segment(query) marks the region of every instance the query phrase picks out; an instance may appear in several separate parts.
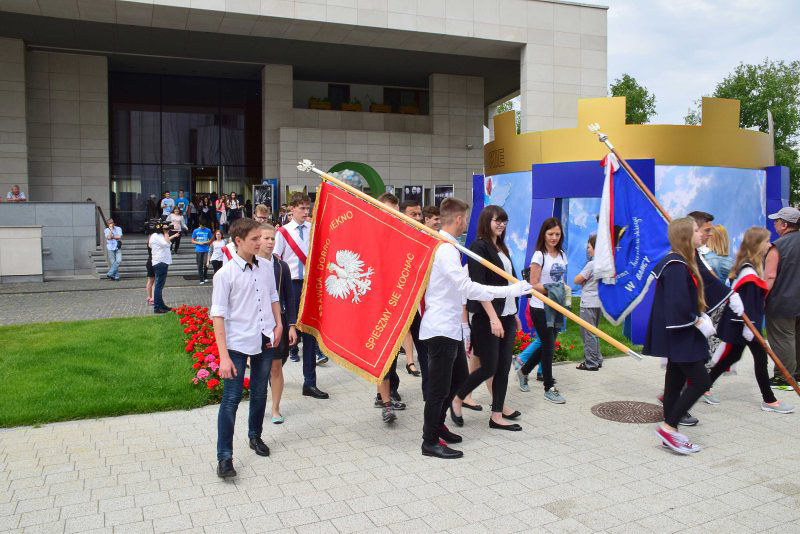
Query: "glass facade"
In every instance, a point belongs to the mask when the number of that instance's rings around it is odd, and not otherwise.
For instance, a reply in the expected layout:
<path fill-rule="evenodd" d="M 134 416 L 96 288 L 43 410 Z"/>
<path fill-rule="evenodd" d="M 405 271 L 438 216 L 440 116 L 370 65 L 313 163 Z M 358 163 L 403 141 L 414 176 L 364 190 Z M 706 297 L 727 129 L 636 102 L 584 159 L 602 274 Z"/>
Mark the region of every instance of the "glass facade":
<path fill-rule="evenodd" d="M 250 200 L 253 184 L 261 183 L 262 142 L 260 81 L 124 73 L 109 73 L 111 203 L 114 219 L 127 231 L 138 231 L 145 219 L 156 214 L 158 205 L 165 191 L 170 191 L 173 197 L 182 189 L 192 201 L 198 196 L 216 197 L 220 193 L 236 192 L 241 199 Z"/>

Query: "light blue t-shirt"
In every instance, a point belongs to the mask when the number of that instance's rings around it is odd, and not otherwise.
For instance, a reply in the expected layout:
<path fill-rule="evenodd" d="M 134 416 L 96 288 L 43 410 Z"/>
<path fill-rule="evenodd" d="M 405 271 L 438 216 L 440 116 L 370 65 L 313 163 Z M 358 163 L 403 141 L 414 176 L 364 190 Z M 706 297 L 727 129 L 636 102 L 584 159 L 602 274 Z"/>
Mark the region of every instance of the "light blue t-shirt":
<path fill-rule="evenodd" d="M 161 200 L 162 214 L 164 216 L 168 216 L 172 211 L 174 207 L 175 203 L 174 199 L 170 198 L 165 198 Z"/>
<path fill-rule="evenodd" d="M 180 209 L 182 215 L 185 215 L 189 202 L 187 198 L 183 197 L 179 197 L 176 202 L 177 202 L 177 205 Z"/>
<path fill-rule="evenodd" d="M 192 240 L 200 242 L 210 242 L 212 237 L 211 229 L 205 227 L 194 229 L 192 236 Z M 209 243 L 204 245 L 195 245 L 195 252 L 209 252 Z"/>

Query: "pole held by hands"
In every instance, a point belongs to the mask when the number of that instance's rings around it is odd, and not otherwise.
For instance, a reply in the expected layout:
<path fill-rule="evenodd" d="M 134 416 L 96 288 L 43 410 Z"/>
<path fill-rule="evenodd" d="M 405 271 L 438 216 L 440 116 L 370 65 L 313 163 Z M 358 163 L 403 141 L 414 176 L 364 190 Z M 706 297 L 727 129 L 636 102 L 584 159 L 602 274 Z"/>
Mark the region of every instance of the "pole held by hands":
<path fill-rule="evenodd" d="M 388 212 L 419 230 L 428 234 L 443 242 L 453 245 L 461 252 L 512 283 L 518 283 L 519 280 L 485 259 L 479 256 L 453 239 L 448 238 L 407 215 L 396 210 L 378 201 L 370 196 L 323 171 L 315 167 L 310 160 L 305 159 L 298 163 L 297 167 L 300 171 L 316 173 L 323 179 L 381 209 Z M 531 294 L 562 314 L 566 316 L 619 350 L 637 360 L 641 360 L 642 356 L 614 338 L 577 316 L 567 309 L 535 290 L 531 290 Z"/>

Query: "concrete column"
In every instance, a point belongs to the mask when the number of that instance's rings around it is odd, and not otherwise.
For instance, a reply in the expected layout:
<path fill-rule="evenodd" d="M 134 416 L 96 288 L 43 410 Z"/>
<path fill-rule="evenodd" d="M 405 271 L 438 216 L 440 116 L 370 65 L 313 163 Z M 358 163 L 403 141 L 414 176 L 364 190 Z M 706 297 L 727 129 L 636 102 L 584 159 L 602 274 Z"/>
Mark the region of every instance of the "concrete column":
<path fill-rule="evenodd" d="M 18 184 L 23 192 L 30 198 L 28 178 L 28 151 L 26 117 L 25 84 L 25 48 L 22 40 L 0 38 L 0 194 L 4 199 L 13 184 Z"/>
<path fill-rule="evenodd" d="M 37 200 L 74 202 L 92 198 L 103 210 L 106 215 L 110 215 L 110 190 L 108 142 L 109 136 L 107 59 L 103 56 L 78 55 L 35 51 L 27 53 L 27 104 L 29 111 L 27 118 L 29 150 L 30 188 Z"/>
<path fill-rule="evenodd" d="M 527 5 L 528 27 L 528 42 L 522 49 L 520 58 L 521 132 L 577 127 L 577 101 L 581 98 L 601 97 L 607 95 L 606 64 L 606 54 L 607 10 L 585 6 L 537 2 L 531 2 Z"/>
<path fill-rule="evenodd" d="M 483 164 L 483 124 L 484 116 L 483 89 L 484 81 L 482 77 L 462 76 L 439 74 L 432 74 L 429 79 L 430 95 L 430 107 L 433 131 L 432 142 L 432 163 L 430 187 L 437 184 L 454 184 L 456 196 L 465 200 L 471 199 L 471 177 L 473 173 L 481 173 Z"/>
<path fill-rule="evenodd" d="M 289 65 L 270 65 L 263 66 L 262 73 L 262 108 L 263 118 L 262 122 L 263 136 L 263 166 L 265 178 L 286 178 L 281 168 L 279 128 L 293 125 L 293 67 Z M 292 169 L 291 176 L 296 176 L 296 169 Z"/>

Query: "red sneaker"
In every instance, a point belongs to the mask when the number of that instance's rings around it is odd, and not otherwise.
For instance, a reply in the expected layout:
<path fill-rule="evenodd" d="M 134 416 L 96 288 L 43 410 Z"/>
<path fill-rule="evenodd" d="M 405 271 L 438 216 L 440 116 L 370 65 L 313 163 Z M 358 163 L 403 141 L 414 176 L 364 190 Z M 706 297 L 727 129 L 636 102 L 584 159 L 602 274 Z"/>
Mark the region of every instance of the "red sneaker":
<path fill-rule="evenodd" d="M 700 446 L 690 442 L 686 436 L 680 433 L 668 431 L 659 426 L 656 430 L 656 432 L 661 439 L 663 444 L 679 454 L 690 454 L 701 450 Z"/>

